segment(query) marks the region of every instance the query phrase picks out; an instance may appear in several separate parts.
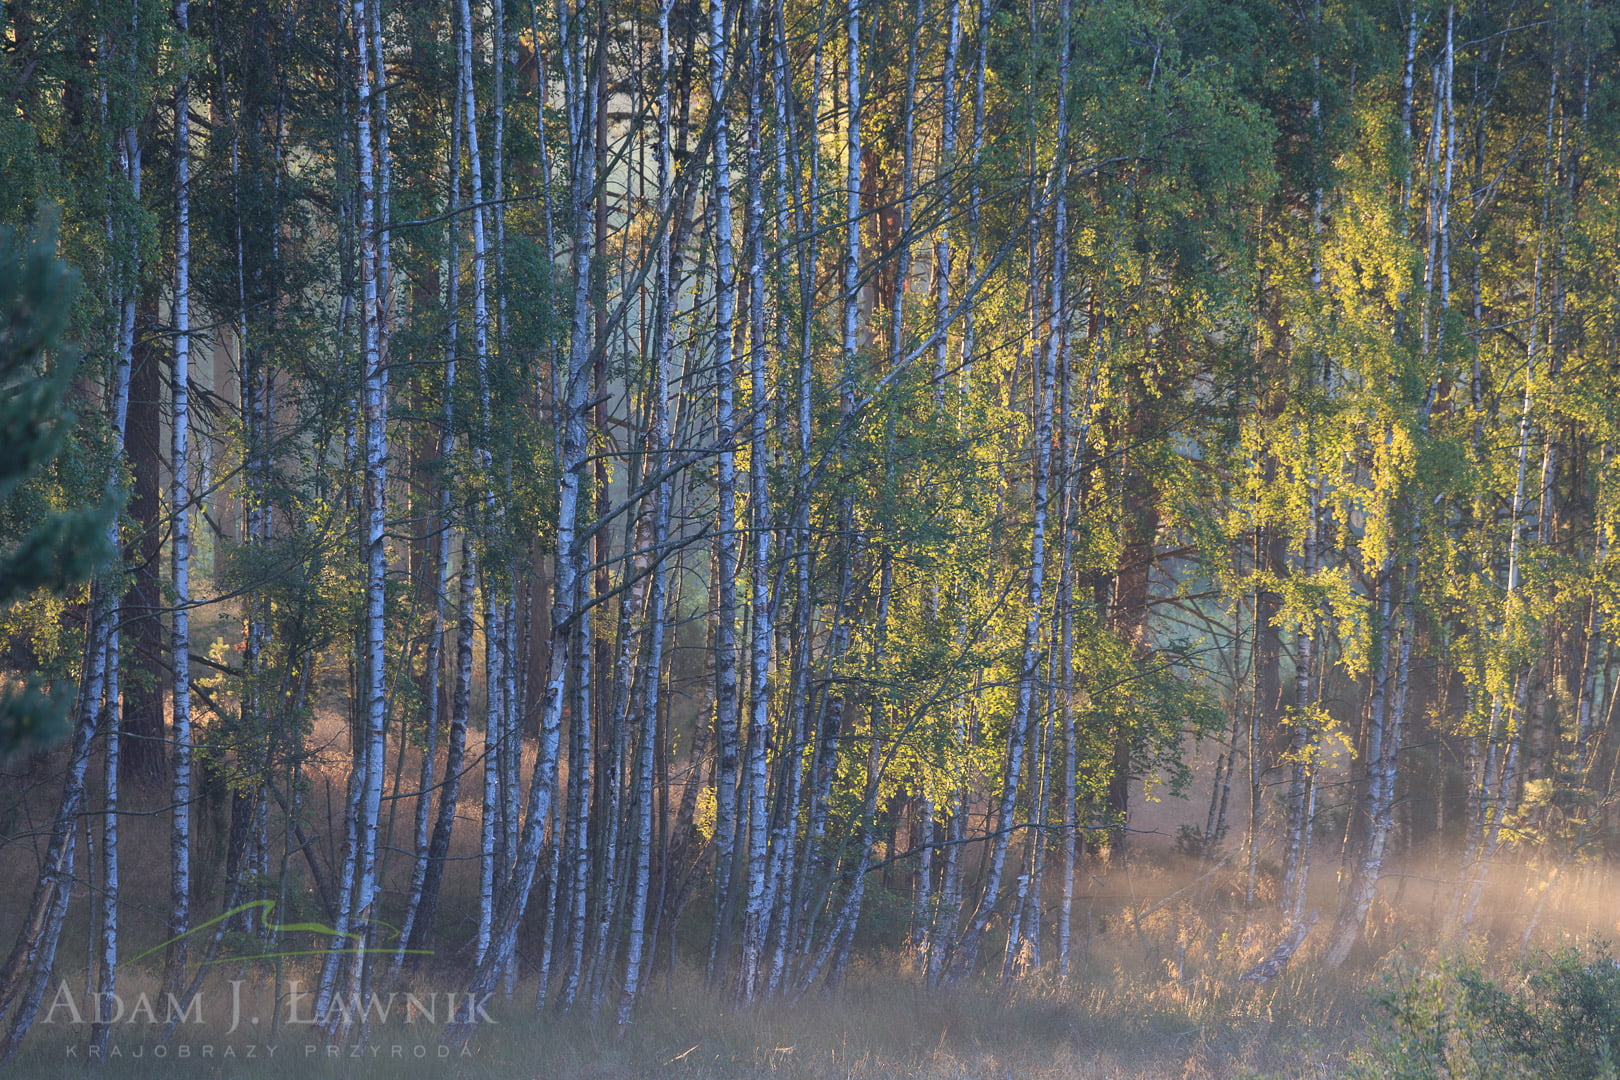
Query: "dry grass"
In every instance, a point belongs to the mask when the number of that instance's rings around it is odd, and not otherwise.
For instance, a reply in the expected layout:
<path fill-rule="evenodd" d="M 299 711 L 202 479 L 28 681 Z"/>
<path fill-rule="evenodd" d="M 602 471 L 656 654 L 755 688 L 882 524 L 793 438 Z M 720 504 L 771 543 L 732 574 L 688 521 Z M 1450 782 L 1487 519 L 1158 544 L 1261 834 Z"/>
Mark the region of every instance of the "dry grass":
<path fill-rule="evenodd" d="M 1185 867 L 1148 867 L 1143 860 L 1125 897 L 1093 895 L 1077 919 L 1076 969 L 1063 981 L 1048 966 L 1006 986 L 990 981 L 929 993 L 907 972 L 908 958 L 873 950 L 836 993 L 739 1009 L 703 989 L 700 973 L 685 969 L 659 977 L 633 1025 L 620 1033 L 610 1019 L 534 1013 L 532 984 L 490 1009 L 497 1022 L 478 1033 L 468 1057 L 438 1058 L 437 1025 L 391 1023 L 378 1029 L 360 1058 L 331 1058 L 320 1037 L 285 1028 L 274 1043 L 225 1029 L 230 1014 L 228 979 L 244 978 L 243 1016 L 275 1013 L 269 980 L 245 970 L 221 970 L 205 1026 L 188 1025 L 157 1060 L 147 1025 L 118 1031 L 106 1075 L 142 1080 L 176 1077 L 446 1077 L 565 1080 L 660 1077 L 714 1080 L 778 1076 L 792 1080 L 1036 1080 L 1126 1078 L 1325 1077 L 1335 1075 L 1373 1010 L 1362 971 L 1329 976 L 1313 968 L 1313 941 L 1281 977 L 1259 987 L 1236 979 L 1276 942 L 1274 923 L 1244 925 L 1240 895 L 1206 881 L 1191 888 Z M 18 1076 L 54 1077 L 83 1057 L 83 1027 L 41 1026 L 18 1064 Z M 151 987 L 126 978 L 126 998 Z"/>
<path fill-rule="evenodd" d="M 1241 858 L 1219 865 L 1139 850 L 1128 868 L 1097 868 L 1075 906 L 1074 969 L 1066 980 L 1040 966 L 1007 987 L 990 980 L 941 992 L 924 991 L 907 957 L 870 940 L 839 992 L 739 1009 L 704 989 L 700 971 L 660 972 L 633 1025 L 619 1032 L 610 1018 L 534 1012 L 532 984 L 490 1009 L 498 1022 L 481 1030 L 466 1057 L 440 1058 L 437 1024 L 392 1022 L 377 1029 L 359 1057 L 336 1056 L 307 1029 L 284 1028 L 273 1038 L 229 1030 L 229 979 L 243 979 L 243 1015 L 275 1015 L 274 984 L 265 970 L 226 965 L 210 980 L 211 1014 L 204 1025 L 187 1025 L 157 1058 L 150 1023 L 120 1026 L 104 1075 L 142 1080 L 177 1078 L 487 1078 L 530 1080 L 790 1078 L 794 1080 L 989 1080 L 1313 1078 L 1341 1076 L 1355 1050 L 1376 1036 L 1384 1017 L 1373 996 L 1394 968 L 1422 969 L 1466 948 L 1478 960 L 1505 966 L 1519 954 L 1523 930 L 1535 917 L 1537 948 L 1619 934 L 1607 868 L 1596 864 L 1569 870 L 1531 860 L 1502 872 L 1483 906 L 1480 938 L 1441 944 L 1443 914 L 1453 888 L 1428 876 L 1452 859 L 1415 859 L 1389 877 L 1369 925 L 1371 945 L 1344 970 L 1329 972 L 1318 963 L 1336 900 L 1330 893 L 1314 898 L 1327 917 L 1281 976 L 1262 986 L 1237 979 L 1278 942 L 1282 930 L 1270 916 L 1273 874 L 1263 867 L 1257 904 L 1246 915 Z M 164 819 L 133 815 L 126 830 L 126 956 L 156 941 L 162 927 Z M 65 1021 L 38 1025 L 9 1075 L 54 1079 L 83 1069 L 85 1028 Z M 23 841 L 0 855 L 0 913 L 20 913 L 32 881 L 30 846 Z M 57 961 L 82 1001 L 88 925 L 78 903 Z M 50 793 L 43 788 L 9 800 L 13 825 L 37 821 Z M 126 999 L 151 989 L 152 973 L 135 970 L 121 979 Z M 449 974 L 427 977 L 419 992 L 460 988 Z"/>
<path fill-rule="evenodd" d="M 657 1077 L 713 1080 L 770 1077 L 786 1080 L 974 1080 L 1088 1078 L 1316 1077 L 1334 1075 L 1355 1024 L 1321 1021 L 1307 1010 L 1328 1002 L 1311 980 L 1295 978 L 1256 990 L 1194 984 L 1155 985 L 1114 975 L 1064 987 L 1034 981 L 1011 992 L 977 986 L 929 995 L 911 981 L 862 971 L 836 994 L 733 1011 L 703 992 L 696 978 L 681 976 L 673 993 L 661 988 L 628 1029 L 619 1033 L 609 1019 L 536 1015 L 519 1003 L 532 1001 L 532 988 L 523 986 L 511 1005 L 491 1009 L 497 1022 L 478 1033 L 468 1056 L 437 1060 L 436 1028 L 392 1024 L 377 1030 L 358 1058 L 330 1058 L 319 1037 L 284 1032 L 274 1045 L 225 1031 L 223 1020 L 180 1032 L 158 1060 L 145 1028 L 115 1034 L 106 1075 L 141 1080 L 175 1077 L 288 1077 L 309 1078 L 418 1077 L 574 1080 Z M 19 1077 L 57 1077 L 83 1060 L 82 1029 L 62 1026 L 40 1030 L 13 1071 Z"/>

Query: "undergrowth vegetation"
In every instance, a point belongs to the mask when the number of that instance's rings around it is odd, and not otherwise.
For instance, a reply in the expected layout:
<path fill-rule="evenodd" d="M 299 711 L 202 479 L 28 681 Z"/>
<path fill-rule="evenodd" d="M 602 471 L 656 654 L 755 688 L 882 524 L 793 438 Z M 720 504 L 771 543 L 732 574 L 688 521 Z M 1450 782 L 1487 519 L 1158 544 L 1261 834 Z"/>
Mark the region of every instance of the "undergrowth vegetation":
<path fill-rule="evenodd" d="M 1583 949 L 1569 947 L 1499 971 L 1475 958 L 1411 970 L 1394 969 L 1388 976 L 1389 987 L 1379 999 L 1387 1012 L 1389 1028 L 1373 1045 L 1353 1055 L 1352 1076 L 1398 1080 L 1441 1080 L 1452 1076 L 1489 1080 L 1536 1077 L 1548 1080 L 1605 1080 L 1620 1076 L 1620 965 L 1606 943 Z"/>

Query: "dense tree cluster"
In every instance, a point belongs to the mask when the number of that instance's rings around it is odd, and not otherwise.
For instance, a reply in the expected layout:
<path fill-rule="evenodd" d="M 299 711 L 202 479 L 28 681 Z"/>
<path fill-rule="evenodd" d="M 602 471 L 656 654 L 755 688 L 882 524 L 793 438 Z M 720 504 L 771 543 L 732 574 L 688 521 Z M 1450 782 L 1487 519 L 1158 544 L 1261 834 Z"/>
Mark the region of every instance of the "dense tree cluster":
<path fill-rule="evenodd" d="M 387 0 L 11 0 L 0 40 L 0 217 L 21 228 L 42 202 L 59 206 L 61 254 L 84 274 L 67 333 L 81 345 L 72 445 L 0 495 L 0 532 L 14 544 L 41 515 L 120 496 L 114 558 L 87 587 L 1 596 L 5 671 L 78 687 L 68 748 L 28 766 L 62 781 L 0 976 L 1 1059 L 36 1019 L 71 904 L 94 906 L 97 990 L 114 990 L 120 969 L 119 808 L 142 799 L 170 821 L 166 991 L 193 994 L 228 930 L 261 937 L 255 951 L 318 950 L 316 1015 L 433 963 L 477 994 L 535 978 L 542 1002 L 631 1014 L 653 968 L 684 950 L 741 1001 L 837 982 L 858 947 L 897 950 L 929 983 L 1070 967 L 1076 876 L 1087 860 L 1124 858 L 1144 786 L 1205 793 L 1182 846 L 1246 867 L 1247 900 L 1292 920 L 1339 882 L 1327 958 L 1341 964 L 1360 940 L 1389 853 L 1434 843 L 1457 886 L 1450 924 L 1469 925 L 1500 848 L 1534 842 L 1567 862 L 1606 855 L 1615 838 L 1615 560 L 1619 139 L 1614 12 L 1589 0 L 1194 0 L 684 0 L 398 3 Z M 40 385 L 67 387 L 70 360 L 48 353 Z M 6 368 L 7 409 L 30 393 Z"/>

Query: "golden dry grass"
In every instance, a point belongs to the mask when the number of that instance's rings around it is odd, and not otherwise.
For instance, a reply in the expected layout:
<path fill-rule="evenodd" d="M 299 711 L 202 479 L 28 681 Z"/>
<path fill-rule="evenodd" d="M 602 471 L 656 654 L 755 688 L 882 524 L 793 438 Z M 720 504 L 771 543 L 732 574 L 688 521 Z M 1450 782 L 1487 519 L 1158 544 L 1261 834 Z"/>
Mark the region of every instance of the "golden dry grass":
<path fill-rule="evenodd" d="M 986 1080 L 1315 1078 L 1341 1075 L 1355 1050 L 1377 1037 L 1384 1019 L 1374 995 L 1392 971 L 1424 969 L 1465 949 L 1479 962 L 1504 966 L 1520 955 L 1524 929 L 1534 921 L 1531 949 L 1620 935 L 1609 871 L 1602 863 L 1571 867 L 1533 857 L 1501 870 L 1487 893 L 1476 937 L 1466 941 L 1444 937 L 1446 906 L 1455 888 L 1434 876 L 1451 858 L 1413 857 L 1387 877 L 1369 925 L 1369 944 L 1340 972 L 1319 964 L 1335 902 L 1330 879 L 1313 901 L 1327 916 L 1279 978 L 1258 986 L 1238 978 L 1279 941 L 1271 867 L 1261 866 L 1255 905 L 1245 910 L 1246 870 L 1240 857 L 1214 863 L 1139 850 L 1128 867 L 1095 866 L 1076 902 L 1073 971 L 1062 980 L 1048 963 L 1006 986 L 993 979 L 935 992 L 923 989 L 910 957 L 883 944 L 878 926 L 840 990 L 740 1009 L 704 989 L 701 972 L 687 965 L 658 975 L 632 1026 L 618 1031 L 608 1008 L 602 1017 L 534 1012 L 532 983 L 491 1008 L 498 1023 L 481 1030 L 467 1057 L 440 1058 L 437 1024 L 392 1022 L 377 1029 L 359 1057 L 338 1056 L 307 1029 L 285 1027 L 273 1037 L 224 1030 L 229 1013 L 183 1028 L 159 1058 L 145 1023 L 119 1028 L 104 1075 L 142 1080 L 181 1078 L 492 1078 L 522 1080 L 790 1078 L 794 1080 Z M 154 942 L 161 931 L 163 819 L 133 816 L 126 831 L 126 957 Z M 83 1069 L 85 1028 L 59 1019 L 38 1027 L 9 1073 L 21 1077 L 58 1077 Z M 225 963 L 208 984 L 216 1002 L 241 978 L 245 1013 L 276 1014 L 269 968 Z M 57 965 L 82 999 L 88 925 L 76 903 Z M 0 912 L 21 912 L 32 879 L 26 844 L 6 853 Z M 126 999 L 152 989 L 152 970 L 140 964 L 121 978 Z M 43 788 L 12 806 L 17 824 L 39 816 L 49 793 Z M 418 991 L 459 989 L 448 961 L 444 973 L 422 976 Z M 311 980 L 308 960 L 282 973 Z M 694 942 L 707 934 L 695 924 L 685 929 Z"/>

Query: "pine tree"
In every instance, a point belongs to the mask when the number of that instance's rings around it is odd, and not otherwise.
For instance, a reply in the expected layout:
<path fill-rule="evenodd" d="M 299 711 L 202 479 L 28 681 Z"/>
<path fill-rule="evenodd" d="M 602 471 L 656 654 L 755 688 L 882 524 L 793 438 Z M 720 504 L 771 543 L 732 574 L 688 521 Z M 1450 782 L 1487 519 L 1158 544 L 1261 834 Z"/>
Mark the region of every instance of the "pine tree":
<path fill-rule="evenodd" d="M 30 243 L 10 229 L 0 231 L 0 409 L 0 500 L 12 499 L 28 481 L 51 467 L 75 423 L 64 401 L 78 370 L 78 355 L 60 345 L 77 288 L 77 275 L 56 255 L 54 230 L 47 222 Z M 63 594 L 90 578 L 109 555 L 106 530 L 114 508 L 111 495 L 102 504 L 52 513 L 21 535 L 0 539 L 0 607 L 41 589 Z M 17 752 L 45 749 L 68 736 L 66 716 L 74 688 L 68 685 L 52 687 L 31 679 L 28 685 L 0 691 L 0 761 Z"/>

